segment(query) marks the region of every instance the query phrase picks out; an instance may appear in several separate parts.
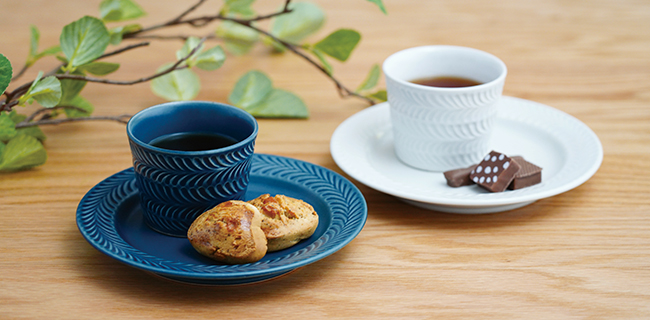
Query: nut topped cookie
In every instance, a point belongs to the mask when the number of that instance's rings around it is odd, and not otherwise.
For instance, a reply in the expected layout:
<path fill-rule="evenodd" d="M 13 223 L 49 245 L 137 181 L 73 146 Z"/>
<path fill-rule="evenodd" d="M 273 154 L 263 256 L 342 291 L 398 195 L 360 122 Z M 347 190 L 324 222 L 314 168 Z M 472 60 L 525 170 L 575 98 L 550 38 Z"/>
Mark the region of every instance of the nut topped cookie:
<path fill-rule="evenodd" d="M 262 215 L 256 207 L 244 201 L 231 200 L 220 204 L 200 215 L 190 226 L 187 237 L 192 245 L 200 254 L 218 261 L 230 264 L 249 263 L 260 260 L 267 252 L 267 239 L 261 228 Z"/>
<path fill-rule="evenodd" d="M 268 251 L 276 251 L 284 249 L 294 245 L 300 241 L 309 237 L 314 233 L 318 224 L 318 215 L 311 205 L 301 200 L 281 195 L 277 195 L 271 198 L 270 194 L 264 194 L 248 202 L 258 208 L 262 215 L 262 219 L 261 228 L 267 237 L 268 245 Z"/>

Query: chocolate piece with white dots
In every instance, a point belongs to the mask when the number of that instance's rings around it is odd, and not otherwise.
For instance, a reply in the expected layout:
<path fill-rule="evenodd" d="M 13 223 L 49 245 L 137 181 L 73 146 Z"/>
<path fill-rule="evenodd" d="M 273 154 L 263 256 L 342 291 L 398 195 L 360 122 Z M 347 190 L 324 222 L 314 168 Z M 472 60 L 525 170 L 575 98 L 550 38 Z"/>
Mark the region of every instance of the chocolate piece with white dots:
<path fill-rule="evenodd" d="M 501 192 L 505 190 L 513 180 L 520 168 L 519 164 L 504 154 L 492 150 L 476 167 L 470 174 L 470 179 L 475 183 L 492 192 Z"/>

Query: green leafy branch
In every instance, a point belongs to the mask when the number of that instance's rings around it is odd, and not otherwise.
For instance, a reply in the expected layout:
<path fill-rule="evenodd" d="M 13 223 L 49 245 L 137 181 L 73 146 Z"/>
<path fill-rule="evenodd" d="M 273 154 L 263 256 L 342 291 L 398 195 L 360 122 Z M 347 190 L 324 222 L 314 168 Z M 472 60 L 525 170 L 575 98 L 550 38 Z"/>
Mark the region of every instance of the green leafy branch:
<path fill-rule="evenodd" d="M 323 25 L 324 15 L 319 8 L 308 2 L 296 3 L 291 7 L 292 2 L 287 0 L 284 5 L 278 12 L 247 18 L 230 17 L 222 12 L 215 15 L 183 19 L 187 12 L 169 22 L 125 34 L 122 38 L 167 39 L 187 39 L 187 36 L 141 36 L 145 32 L 165 27 L 181 25 L 188 25 L 194 27 L 202 27 L 216 20 L 231 22 L 231 24 L 225 23 L 216 31 L 217 36 L 223 37 L 230 49 L 237 53 L 246 53 L 258 39 L 257 33 L 266 36 L 266 42 L 276 46 L 277 51 L 288 50 L 302 58 L 329 77 L 334 83 L 339 93 L 343 97 L 353 96 L 365 100 L 373 105 L 376 101 L 384 101 L 385 91 L 380 91 L 364 95 L 362 93 L 373 88 L 378 82 L 370 83 L 374 78 L 369 76 L 361 86 L 364 90 L 352 90 L 343 85 L 340 81 L 333 76 L 333 69 L 330 63 L 326 60 L 325 55 L 329 56 L 342 62 L 346 61 L 362 37 L 357 31 L 349 29 L 338 29 L 314 45 L 306 44 L 299 45 L 291 42 L 291 40 L 298 42 L 318 30 Z M 280 16 L 287 16 L 278 18 L 274 26 L 279 26 L 269 32 L 256 26 L 254 22 Z M 384 13 L 385 9 L 380 1 L 370 1 L 378 4 Z M 315 56 L 316 61 L 300 50 L 304 50 Z M 192 9 L 198 8 L 204 1 L 200 1 Z M 378 64 L 372 67 L 378 69 Z M 248 13 L 240 8 L 239 10 Z M 305 21 L 306 16 L 309 20 Z M 295 15 L 286 15 L 290 13 Z"/>
<path fill-rule="evenodd" d="M 200 0 L 171 20 L 147 27 L 134 23 L 108 28 L 107 24 L 134 20 L 147 14 L 140 6 L 131 0 L 105 0 L 100 3 L 100 18 L 85 16 L 65 26 L 62 31 L 58 45 L 39 51 L 40 33 L 34 25 L 30 29 L 30 47 L 24 65 L 12 78 L 13 68 L 8 59 L 0 54 L 0 97 L 5 96 L 0 102 L 0 172 L 26 169 L 45 163 L 47 156 L 42 143 L 46 137 L 38 126 L 76 121 L 99 120 L 127 121 L 129 115 L 107 116 L 91 116 L 95 106 L 79 94 L 87 83 L 114 85 L 131 85 L 150 81 L 153 93 L 167 100 L 192 100 L 200 91 L 200 80 L 194 69 L 211 71 L 219 69 L 225 62 L 227 52 L 236 55 L 246 54 L 257 43 L 268 45 L 278 52 L 290 51 L 303 59 L 331 78 L 342 97 L 356 97 L 372 103 L 385 100 L 385 90 L 372 91 L 377 84 L 380 73 L 379 66 L 375 64 L 362 84 L 355 90 L 350 90 L 334 77 L 334 69 L 327 59 L 331 57 L 344 63 L 362 38 L 356 30 L 338 29 L 313 45 L 303 40 L 313 34 L 324 24 L 325 13 L 313 3 L 287 0 L 277 11 L 267 14 L 257 14 L 251 6 L 255 0 L 226 0 L 217 14 L 189 18 L 206 0 Z M 301 98 L 293 93 L 273 86 L 271 78 L 257 70 L 250 70 L 238 80 L 227 100 L 257 117 L 292 118 L 308 118 L 308 110 Z M 107 52 L 108 47 L 132 39 L 182 39 L 185 43 L 176 53 L 176 59 L 160 67 L 150 75 L 132 80 L 118 80 L 103 78 L 119 69 L 120 64 L 101 60 L 121 53 L 150 45 L 147 41 L 133 44 Z M 190 35 L 170 36 L 150 34 L 154 31 L 180 25 L 187 25 L 197 28 L 204 27 L 216 21 L 221 22 L 212 33 L 199 37 Z M 39 60 L 53 55 L 59 61 L 58 65 L 48 72 L 39 71 L 35 79 L 7 91 L 8 86 L 20 78 Z M 15 107 L 28 105 L 35 102 L 42 106 L 28 116 L 16 113 Z M 256 23 L 263 20 L 272 20 L 271 30 L 260 29 Z M 205 44 L 206 39 L 222 41 L 223 47 L 219 45 L 209 48 Z M 386 13 L 381 0 L 367 0 L 377 6 Z"/>

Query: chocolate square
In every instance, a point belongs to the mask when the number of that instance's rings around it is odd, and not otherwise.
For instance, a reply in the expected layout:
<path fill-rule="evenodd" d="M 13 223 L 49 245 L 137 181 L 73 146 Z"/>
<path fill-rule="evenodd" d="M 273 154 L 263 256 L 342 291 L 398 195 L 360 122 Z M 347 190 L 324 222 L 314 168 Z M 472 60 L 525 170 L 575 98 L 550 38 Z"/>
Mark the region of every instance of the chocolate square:
<path fill-rule="evenodd" d="M 512 181 L 520 168 L 519 164 L 504 154 L 492 150 L 476 167 L 470 174 L 470 179 L 475 183 L 492 192 L 501 192 L 505 190 Z"/>
<path fill-rule="evenodd" d="M 471 180 L 469 176 L 471 172 L 477 165 L 473 165 L 466 168 L 462 168 L 446 171 L 443 173 L 448 185 L 451 187 L 458 187 L 462 186 L 471 185 L 475 183 Z"/>
<path fill-rule="evenodd" d="M 516 190 L 520 189 L 541 183 L 542 174 L 541 176 L 542 168 L 530 162 L 526 161 L 523 157 L 519 156 L 513 156 L 512 160 L 519 164 L 520 169 L 515 176 L 513 180 L 507 188 L 511 190 Z"/>

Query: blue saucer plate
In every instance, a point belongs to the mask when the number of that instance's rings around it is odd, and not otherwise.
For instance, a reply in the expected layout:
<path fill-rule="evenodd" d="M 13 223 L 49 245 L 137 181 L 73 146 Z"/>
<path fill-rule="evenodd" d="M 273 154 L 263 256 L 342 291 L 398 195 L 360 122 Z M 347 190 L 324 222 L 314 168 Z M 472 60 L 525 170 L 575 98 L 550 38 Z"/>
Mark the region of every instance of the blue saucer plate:
<path fill-rule="evenodd" d="M 101 252 L 123 263 L 168 279 L 188 283 L 210 285 L 230 285 L 254 283 L 271 279 L 280 276 L 324 258 L 338 251 L 355 238 L 363 227 L 367 218 L 367 207 L 364 197 L 351 182 L 331 170 L 299 160 L 271 155 L 255 154 L 245 201 L 265 193 L 280 194 L 304 200 L 311 204 L 319 215 L 319 224 L 313 236 L 287 249 L 269 253 L 259 261 L 251 264 L 225 265 L 202 256 L 196 252 L 186 238 L 171 237 L 153 231 L 144 224 L 133 168 L 126 169 L 111 176 L 93 187 L 82 199 L 77 210 L 77 224 L 81 233 L 90 244 Z"/>

